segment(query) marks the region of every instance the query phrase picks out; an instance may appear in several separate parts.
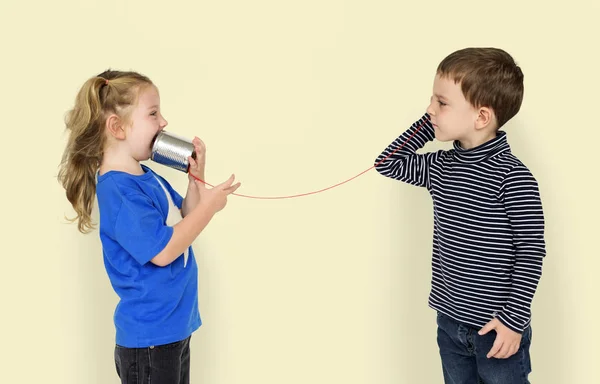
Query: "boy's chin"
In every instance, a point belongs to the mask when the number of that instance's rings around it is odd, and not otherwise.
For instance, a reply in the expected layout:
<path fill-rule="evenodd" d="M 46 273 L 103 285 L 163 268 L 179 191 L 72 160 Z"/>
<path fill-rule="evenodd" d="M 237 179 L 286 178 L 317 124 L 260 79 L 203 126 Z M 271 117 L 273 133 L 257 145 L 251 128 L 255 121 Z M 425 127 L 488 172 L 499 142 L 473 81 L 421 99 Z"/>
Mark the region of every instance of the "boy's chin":
<path fill-rule="evenodd" d="M 435 139 L 438 141 L 443 142 L 447 142 L 454 141 L 454 139 L 450 137 L 448 137 L 440 133 L 439 130 L 436 129 L 435 134 Z"/>

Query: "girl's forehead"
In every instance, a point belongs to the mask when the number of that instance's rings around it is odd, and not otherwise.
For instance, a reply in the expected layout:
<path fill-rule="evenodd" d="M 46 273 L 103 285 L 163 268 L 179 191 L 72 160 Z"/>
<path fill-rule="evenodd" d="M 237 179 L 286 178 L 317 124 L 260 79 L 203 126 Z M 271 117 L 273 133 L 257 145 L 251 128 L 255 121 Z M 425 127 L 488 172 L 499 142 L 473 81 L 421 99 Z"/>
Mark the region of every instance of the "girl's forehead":
<path fill-rule="evenodd" d="M 151 86 L 145 87 L 141 89 L 138 100 L 138 104 L 147 106 L 154 105 L 158 105 L 160 101 L 160 97 L 158 91 L 155 86 Z"/>

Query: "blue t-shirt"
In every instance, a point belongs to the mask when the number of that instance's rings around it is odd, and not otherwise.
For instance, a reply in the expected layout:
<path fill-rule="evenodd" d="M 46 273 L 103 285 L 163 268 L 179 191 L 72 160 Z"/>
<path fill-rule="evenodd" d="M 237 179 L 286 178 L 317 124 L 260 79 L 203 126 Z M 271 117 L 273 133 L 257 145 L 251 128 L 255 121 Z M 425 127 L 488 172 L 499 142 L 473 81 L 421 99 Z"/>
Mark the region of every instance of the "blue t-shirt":
<path fill-rule="evenodd" d="M 116 344 L 124 347 L 135 348 L 171 343 L 185 339 L 201 326 L 201 321 L 198 306 L 198 270 L 192 247 L 166 267 L 155 266 L 150 260 L 160 253 L 172 237 L 173 227 L 168 225 L 169 209 L 180 209 L 183 199 L 166 180 L 142 164 L 144 175 L 134 175 L 117 171 L 110 171 L 97 177 L 97 194 L 100 217 L 99 233 L 103 249 L 104 263 L 111 283 L 120 300 L 115 310 Z M 167 191 L 172 199 L 167 198 Z"/>

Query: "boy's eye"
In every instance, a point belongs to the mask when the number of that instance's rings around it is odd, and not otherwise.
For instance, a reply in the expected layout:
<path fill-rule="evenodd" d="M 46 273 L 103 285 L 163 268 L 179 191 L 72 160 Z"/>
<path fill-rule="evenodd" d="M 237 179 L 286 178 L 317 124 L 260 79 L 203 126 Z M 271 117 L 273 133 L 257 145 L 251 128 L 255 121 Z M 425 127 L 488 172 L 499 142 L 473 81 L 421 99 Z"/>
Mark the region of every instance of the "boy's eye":
<path fill-rule="evenodd" d="M 447 105 L 447 104 L 443 102 L 438 100 L 438 102 L 440 106 L 444 106 Z"/>
<path fill-rule="evenodd" d="M 155 116 L 157 113 L 157 111 L 153 111 L 155 112 L 151 112 L 151 115 Z"/>

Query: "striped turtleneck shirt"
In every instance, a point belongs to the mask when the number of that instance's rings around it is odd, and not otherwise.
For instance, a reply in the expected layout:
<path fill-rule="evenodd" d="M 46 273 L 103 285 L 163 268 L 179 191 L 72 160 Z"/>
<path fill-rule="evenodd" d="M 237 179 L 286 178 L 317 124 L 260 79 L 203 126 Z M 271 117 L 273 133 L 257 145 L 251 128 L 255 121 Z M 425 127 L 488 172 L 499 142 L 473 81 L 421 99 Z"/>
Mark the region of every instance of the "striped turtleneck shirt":
<path fill-rule="evenodd" d="M 495 317 L 513 331 L 521 333 L 531 322 L 531 303 L 541 275 L 543 259 L 545 255 L 544 218 L 537 181 L 525 165 L 511 153 L 505 132 L 499 131 L 494 139 L 471 149 L 465 149 L 455 140 L 453 149 L 420 154 L 415 153 L 435 137 L 434 129 L 426 113 L 377 157 L 375 167 L 382 175 L 414 185 L 427 188 L 433 200 L 434 220 L 432 266 L 432 285 L 429 298 L 429 306 L 461 323 L 480 328 Z M 389 155 L 404 144 L 403 148 Z"/>

